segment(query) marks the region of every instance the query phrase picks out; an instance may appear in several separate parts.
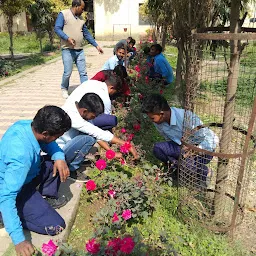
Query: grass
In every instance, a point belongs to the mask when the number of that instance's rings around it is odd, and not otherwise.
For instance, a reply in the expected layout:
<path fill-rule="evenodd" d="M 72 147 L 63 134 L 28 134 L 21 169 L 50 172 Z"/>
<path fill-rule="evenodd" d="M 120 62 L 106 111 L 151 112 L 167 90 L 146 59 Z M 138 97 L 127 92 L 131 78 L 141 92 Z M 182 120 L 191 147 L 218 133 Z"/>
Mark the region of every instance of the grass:
<path fill-rule="evenodd" d="M 36 34 L 33 32 L 28 32 L 26 33 L 15 33 L 14 36 L 13 40 L 14 46 L 14 52 L 15 54 L 26 53 L 38 53 L 40 52 L 40 48 L 39 41 L 36 37 Z M 5 32 L 1 32 L 3 33 L 0 33 L 0 54 L 9 54 L 9 47 L 10 43 L 9 34 Z M 44 37 L 42 41 L 43 45 L 43 48 L 45 48 L 49 49 L 49 41 L 47 37 Z"/>

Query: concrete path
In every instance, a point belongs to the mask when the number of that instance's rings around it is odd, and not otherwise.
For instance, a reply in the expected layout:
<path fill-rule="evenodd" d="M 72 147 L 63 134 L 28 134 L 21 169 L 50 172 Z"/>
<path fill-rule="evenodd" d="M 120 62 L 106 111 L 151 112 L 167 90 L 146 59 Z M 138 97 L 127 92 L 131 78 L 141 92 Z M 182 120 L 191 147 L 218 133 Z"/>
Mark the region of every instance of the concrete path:
<path fill-rule="evenodd" d="M 46 105 L 53 105 L 62 106 L 65 100 L 62 98 L 60 86 L 63 70 L 63 65 L 60 57 L 41 66 L 30 69 L 15 76 L 0 81 L 0 139 L 8 127 L 16 121 L 23 119 L 32 119 L 36 113 L 38 109 Z M 61 186 L 60 193 L 65 195 L 70 199 L 67 205 L 59 210 L 60 214 L 66 220 L 67 228 L 60 235 L 53 237 L 39 235 L 32 232 L 26 232 L 26 235 L 38 249 L 42 244 L 52 239 L 55 241 L 60 240 L 65 240 L 68 236 L 72 226 L 78 205 L 80 194 L 82 187 L 80 184 L 69 181 Z M 114 42 L 98 42 L 104 51 L 104 55 L 99 55 L 97 51 L 94 47 L 89 47 L 85 48 L 86 59 L 88 76 L 91 77 L 99 71 L 107 59 L 112 56 L 113 52 L 112 48 L 105 48 L 104 46 L 114 45 Z M 13 256 L 15 255 L 10 238 L 4 229 L 0 229 L 0 255 Z M 75 66 L 74 68 L 70 82 L 71 90 L 80 84 L 79 75 Z"/>

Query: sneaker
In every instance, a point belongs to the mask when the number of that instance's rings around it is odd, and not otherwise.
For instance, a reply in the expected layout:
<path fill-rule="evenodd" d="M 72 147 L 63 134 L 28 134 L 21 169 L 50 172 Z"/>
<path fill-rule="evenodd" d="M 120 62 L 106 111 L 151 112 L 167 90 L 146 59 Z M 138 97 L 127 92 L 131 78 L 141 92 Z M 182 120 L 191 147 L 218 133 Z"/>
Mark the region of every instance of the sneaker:
<path fill-rule="evenodd" d="M 67 178 L 69 179 L 76 182 L 82 183 L 86 183 L 89 179 L 90 178 L 81 171 L 72 171 L 71 173 L 70 171 L 70 176 Z"/>
<path fill-rule="evenodd" d="M 69 97 L 68 92 L 69 91 L 65 89 L 61 89 L 63 98 L 66 99 Z"/>
<path fill-rule="evenodd" d="M 51 208 L 58 209 L 66 205 L 68 201 L 67 200 L 65 196 L 63 194 L 62 196 L 58 198 L 59 199 L 49 197 L 45 197 L 45 200 L 53 207 Z"/>

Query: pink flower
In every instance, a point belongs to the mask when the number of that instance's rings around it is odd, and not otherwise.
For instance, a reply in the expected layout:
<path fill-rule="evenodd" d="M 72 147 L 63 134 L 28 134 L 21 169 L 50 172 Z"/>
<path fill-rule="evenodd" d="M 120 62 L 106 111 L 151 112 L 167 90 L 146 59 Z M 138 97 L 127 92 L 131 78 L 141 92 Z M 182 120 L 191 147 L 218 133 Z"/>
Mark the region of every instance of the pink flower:
<path fill-rule="evenodd" d="M 138 95 L 138 96 L 141 101 L 144 97 L 140 92 Z"/>
<path fill-rule="evenodd" d="M 122 128 L 121 131 L 121 133 L 126 133 L 127 132 L 125 128 Z"/>
<path fill-rule="evenodd" d="M 96 239 L 94 238 L 92 239 L 90 239 L 86 244 L 86 249 L 89 253 L 93 254 L 97 254 L 100 250 L 100 244 L 98 243 L 96 243 Z"/>
<path fill-rule="evenodd" d="M 141 127 L 139 123 L 137 123 L 133 125 L 133 129 L 136 131 L 140 131 Z"/>
<path fill-rule="evenodd" d="M 131 146 L 130 142 L 126 142 L 121 146 L 120 147 L 120 152 L 125 154 L 129 153 L 129 148 L 130 150 Z"/>
<path fill-rule="evenodd" d="M 148 83 L 149 81 L 149 77 L 147 75 L 145 78 L 145 82 Z"/>
<path fill-rule="evenodd" d="M 124 210 L 122 214 L 123 219 L 127 220 L 131 218 L 132 218 L 132 213 L 130 209 L 126 209 L 128 210 Z"/>
<path fill-rule="evenodd" d="M 121 243 L 121 239 L 119 238 L 113 238 L 112 240 L 108 241 L 106 253 L 106 255 L 116 256 L 118 252 L 120 249 Z"/>
<path fill-rule="evenodd" d="M 124 253 L 124 254 L 128 254 L 132 253 L 132 252 L 134 248 L 135 244 L 132 238 L 133 237 L 127 237 L 123 239 L 122 238 L 121 244 L 120 251 Z"/>
<path fill-rule="evenodd" d="M 127 137 L 127 140 L 130 141 L 134 138 L 135 135 L 132 133 L 133 134 L 129 134 Z"/>
<path fill-rule="evenodd" d="M 50 241 L 46 244 L 45 242 L 42 246 L 42 252 L 48 256 L 53 256 L 57 250 L 58 246 L 56 246 L 52 240 L 48 240 Z"/>
<path fill-rule="evenodd" d="M 159 93 L 162 94 L 163 94 L 163 90 L 160 90 Z"/>
<path fill-rule="evenodd" d="M 140 72 L 140 70 L 141 70 L 139 65 L 137 65 L 133 68 L 138 72 Z"/>
<path fill-rule="evenodd" d="M 127 162 L 123 159 L 120 159 L 120 163 L 123 165 L 127 164 L 125 163 Z"/>
<path fill-rule="evenodd" d="M 100 170 L 104 170 L 105 169 L 107 165 L 105 160 L 101 159 L 97 160 L 95 164 L 98 169 Z"/>
<path fill-rule="evenodd" d="M 88 191 L 92 191 L 96 189 L 96 185 L 94 181 L 93 180 L 89 180 L 86 184 L 86 188 Z"/>
<path fill-rule="evenodd" d="M 114 197 L 116 193 L 114 190 L 110 190 L 109 189 L 108 194 L 111 198 L 115 198 Z"/>
<path fill-rule="evenodd" d="M 116 212 L 115 212 L 113 216 L 112 221 L 113 223 L 119 221 L 119 218 Z"/>
<path fill-rule="evenodd" d="M 111 150 L 107 150 L 106 153 L 106 158 L 110 160 L 114 158 L 116 154 L 115 151 Z"/>
<path fill-rule="evenodd" d="M 137 75 L 137 78 L 140 78 L 141 76 L 141 74 L 139 72 Z"/>

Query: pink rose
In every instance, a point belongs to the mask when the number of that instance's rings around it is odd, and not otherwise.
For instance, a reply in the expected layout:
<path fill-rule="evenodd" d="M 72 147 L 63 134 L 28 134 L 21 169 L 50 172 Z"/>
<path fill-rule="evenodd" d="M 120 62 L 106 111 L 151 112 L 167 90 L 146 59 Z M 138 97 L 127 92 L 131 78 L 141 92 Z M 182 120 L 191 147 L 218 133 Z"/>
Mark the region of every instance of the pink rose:
<path fill-rule="evenodd" d="M 141 127 L 139 123 L 137 123 L 133 125 L 133 129 L 136 131 L 140 131 Z"/>
<path fill-rule="evenodd" d="M 121 131 L 121 133 L 126 133 L 127 132 L 125 128 L 122 128 Z"/>
<path fill-rule="evenodd" d="M 106 168 L 107 164 L 105 160 L 101 159 L 97 160 L 95 164 L 98 169 L 100 170 L 104 170 Z"/>
<path fill-rule="evenodd" d="M 106 153 L 106 158 L 110 160 L 114 158 L 116 154 L 115 151 L 111 150 L 107 150 Z"/>
<path fill-rule="evenodd" d="M 130 142 L 125 142 L 124 144 L 120 146 L 120 152 L 125 154 L 129 153 L 129 148 L 130 150 L 131 146 Z"/>
<path fill-rule="evenodd" d="M 130 141 L 134 138 L 135 135 L 132 133 L 133 134 L 129 134 L 127 137 L 127 140 Z"/>
<path fill-rule="evenodd" d="M 121 165 L 125 165 L 126 163 L 126 161 L 124 159 L 120 159 L 120 161 Z"/>
<path fill-rule="evenodd" d="M 130 209 L 126 209 L 128 210 L 124 210 L 122 214 L 123 219 L 127 220 L 131 218 L 132 218 L 132 213 Z"/>
<path fill-rule="evenodd" d="M 89 180 L 86 184 L 86 188 L 88 191 L 92 191 L 96 189 L 96 185 L 94 181 L 93 180 Z"/>
<path fill-rule="evenodd" d="M 86 244 L 86 249 L 89 253 L 93 254 L 97 254 L 100 250 L 100 244 L 98 243 L 96 243 L 96 239 L 94 238 L 92 239 L 90 239 Z"/>
<path fill-rule="evenodd" d="M 119 221 L 119 218 L 116 212 L 115 212 L 113 216 L 112 221 L 113 223 Z"/>
<path fill-rule="evenodd" d="M 116 193 L 114 190 L 110 190 L 109 189 L 108 194 L 111 198 L 115 198 L 114 197 Z"/>
<path fill-rule="evenodd" d="M 139 65 L 137 65 L 133 68 L 138 72 L 140 72 L 140 70 L 141 70 Z"/>
<path fill-rule="evenodd" d="M 128 254 L 132 253 L 132 252 L 134 248 L 135 244 L 132 238 L 133 237 L 127 237 L 121 240 L 121 244 L 120 251 L 124 253 L 124 254 Z"/>
<path fill-rule="evenodd" d="M 58 246 L 56 246 L 52 240 L 48 240 L 50 241 L 46 244 L 44 243 L 42 246 L 42 252 L 48 256 L 53 256 L 57 250 Z"/>
<path fill-rule="evenodd" d="M 113 238 L 112 240 L 108 241 L 106 253 L 106 255 L 116 256 L 118 252 L 120 249 L 121 243 L 121 239 L 119 238 Z"/>

